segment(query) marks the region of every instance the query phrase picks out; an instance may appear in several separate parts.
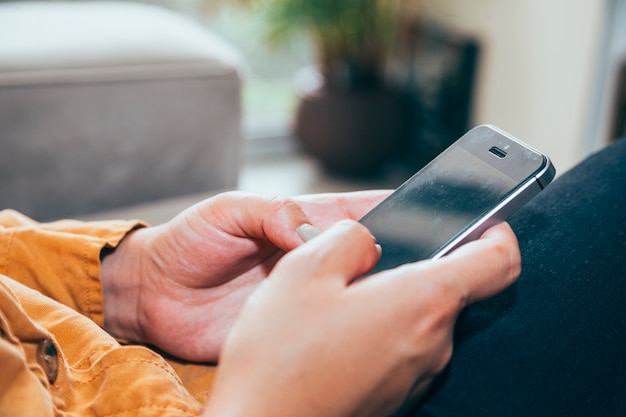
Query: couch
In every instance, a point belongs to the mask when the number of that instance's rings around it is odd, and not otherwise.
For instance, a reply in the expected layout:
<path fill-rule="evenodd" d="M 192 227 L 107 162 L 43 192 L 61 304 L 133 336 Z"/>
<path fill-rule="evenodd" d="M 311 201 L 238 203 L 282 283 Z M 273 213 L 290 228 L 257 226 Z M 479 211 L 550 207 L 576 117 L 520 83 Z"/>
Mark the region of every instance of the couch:
<path fill-rule="evenodd" d="M 88 2 L 21 2 L 0 3 L 0 208 L 16 209 L 38 220 L 82 216 L 95 211 L 109 210 L 196 193 L 204 193 L 237 187 L 242 148 L 240 88 L 245 62 L 236 49 L 190 19 L 159 7 L 136 3 L 100 1 Z"/>

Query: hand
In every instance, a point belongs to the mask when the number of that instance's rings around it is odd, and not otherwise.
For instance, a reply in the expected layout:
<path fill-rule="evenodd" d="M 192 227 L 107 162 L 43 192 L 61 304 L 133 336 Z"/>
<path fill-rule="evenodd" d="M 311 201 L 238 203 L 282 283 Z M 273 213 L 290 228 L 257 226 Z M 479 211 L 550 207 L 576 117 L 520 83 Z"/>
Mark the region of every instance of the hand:
<path fill-rule="evenodd" d="M 515 236 L 507 223 L 491 228 L 477 241 L 469 243 L 438 261 L 425 261 L 382 272 L 357 282 L 352 281 L 370 269 L 378 259 L 377 249 L 367 230 L 358 223 L 344 221 L 283 257 L 268 278 L 248 300 L 224 347 L 212 393 L 205 415 L 247 416 L 384 416 L 396 410 L 407 398 L 423 392 L 436 374 L 442 370 L 451 356 L 453 327 L 458 314 L 466 305 L 493 295 L 510 285 L 520 273 L 520 255 Z"/>
<path fill-rule="evenodd" d="M 308 222 L 322 229 L 340 219 L 360 217 L 390 192 L 383 191 L 305 196 L 295 199 L 262 197 L 244 193 L 225 193 L 195 205 L 164 225 L 138 230 L 126 237 L 114 252 L 103 259 L 101 271 L 104 295 L 105 328 L 115 336 L 138 342 L 152 344 L 175 356 L 196 361 L 215 361 L 225 338 L 242 305 L 255 288 L 267 275 L 281 256 L 301 244 L 303 240 L 295 233 L 298 226 Z"/>

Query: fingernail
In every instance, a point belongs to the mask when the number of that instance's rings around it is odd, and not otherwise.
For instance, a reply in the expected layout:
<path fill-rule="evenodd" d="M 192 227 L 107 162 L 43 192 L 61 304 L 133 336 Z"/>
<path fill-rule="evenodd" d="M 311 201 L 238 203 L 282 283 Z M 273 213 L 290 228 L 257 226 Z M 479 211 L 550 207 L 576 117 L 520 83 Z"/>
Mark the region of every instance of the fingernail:
<path fill-rule="evenodd" d="M 321 231 L 313 226 L 305 223 L 301 225 L 296 229 L 296 233 L 306 242 L 317 236 L 321 233 Z"/>

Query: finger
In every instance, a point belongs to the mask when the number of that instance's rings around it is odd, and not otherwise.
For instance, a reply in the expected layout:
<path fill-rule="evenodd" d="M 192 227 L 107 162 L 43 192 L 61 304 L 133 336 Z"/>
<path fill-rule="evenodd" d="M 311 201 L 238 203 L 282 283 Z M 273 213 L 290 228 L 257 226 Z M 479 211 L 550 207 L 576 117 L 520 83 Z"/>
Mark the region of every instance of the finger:
<path fill-rule="evenodd" d="M 322 233 L 321 232 L 321 231 L 315 227 L 309 224 L 303 224 L 297 228 L 296 231 L 298 234 L 304 241 L 308 241 Z"/>
<path fill-rule="evenodd" d="M 519 276 L 521 271 L 521 257 L 517 239 L 513 231 L 507 223 L 502 223 L 487 230 L 481 238 L 468 247 L 463 247 L 449 255 L 453 255 L 452 262 L 458 257 L 459 261 L 456 270 L 452 274 L 456 276 L 460 286 L 464 285 L 468 304 L 473 303 L 491 297 L 512 285 Z M 461 276 L 466 271 L 466 277 Z"/>
<path fill-rule="evenodd" d="M 282 276 L 338 277 L 346 284 L 370 270 L 378 260 L 380 253 L 371 234 L 363 225 L 351 220 L 344 220 L 335 224 L 329 229 L 292 252 L 285 256 L 276 269 L 280 271 Z"/>
<path fill-rule="evenodd" d="M 466 305 L 491 297 L 511 285 L 519 275 L 521 261 L 516 237 L 508 224 L 503 223 L 489 229 L 480 239 L 466 244 L 445 257 L 433 261 L 429 260 L 401 266 L 393 270 L 381 272 L 359 282 L 359 286 L 371 286 L 370 290 L 381 294 L 387 292 L 394 294 L 399 304 L 404 294 L 413 299 L 417 295 L 423 296 L 428 292 L 428 299 L 433 300 L 443 309 L 449 310 L 443 306 L 447 305 L 454 310 L 454 315 Z"/>
<path fill-rule="evenodd" d="M 286 197 L 274 197 L 269 200 L 266 216 L 261 224 L 262 236 L 266 237 L 280 248 L 286 251 L 290 251 L 305 242 L 296 231 L 303 225 L 312 223 L 310 219 L 295 201 Z"/>
<path fill-rule="evenodd" d="M 322 229 L 326 229 L 336 222 L 342 219 L 347 219 L 358 220 L 390 194 L 391 190 L 371 190 L 365 191 L 304 195 L 293 198 L 311 219 L 316 226 Z"/>
<path fill-rule="evenodd" d="M 224 232 L 241 237 L 269 240 L 276 246 L 285 251 L 291 250 L 303 243 L 302 238 L 296 233 L 296 229 L 303 224 L 310 224 L 311 221 L 301 208 L 291 199 L 286 197 L 269 197 L 241 192 L 229 192 L 220 195 L 212 200 L 210 209 L 201 213 L 207 222 L 213 223 L 217 222 Z"/>
<path fill-rule="evenodd" d="M 490 297 L 502 291 L 513 283 L 519 275 L 521 268 L 521 258 L 517 241 L 515 234 L 507 223 L 502 223 L 487 230 L 480 239 L 467 243 L 448 255 L 436 261 L 426 262 L 428 270 L 445 286 L 447 291 L 456 290 L 464 305 L 470 304 Z"/>

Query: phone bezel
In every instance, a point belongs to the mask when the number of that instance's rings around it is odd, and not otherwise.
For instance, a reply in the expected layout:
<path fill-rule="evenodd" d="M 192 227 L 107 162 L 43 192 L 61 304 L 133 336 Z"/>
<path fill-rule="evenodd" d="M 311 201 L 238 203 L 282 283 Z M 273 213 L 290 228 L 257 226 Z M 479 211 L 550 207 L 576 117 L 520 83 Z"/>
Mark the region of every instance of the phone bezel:
<path fill-rule="evenodd" d="M 490 146 L 494 145 L 505 146 L 504 142 L 509 141 L 537 155 L 541 161 L 538 168 L 532 174 L 524 174 L 522 179 L 514 178 L 518 184 L 494 206 L 477 217 L 425 259 L 437 259 L 444 256 L 468 241 L 478 239 L 488 228 L 504 221 L 550 183 L 555 176 L 556 171 L 548 156 L 493 125 L 485 124 L 473 128 L 455 142 L 451 147 L 463 140 L 470 135 L 484 134 L 483 130 L 488 129 L 488 134 L 494 134 L 504 140 L 489 142 Z M 398 189 L 360 220 L 363 221 L 382 206 L 397 193 L 430 165 L 438 163 L 438 159 L 443 158 L 446 150 L 397 188 Z M 504 174 L 509 175 L 505 171 L 498 169 L 496 164 L 495 168 Z M 479 157 L 470 149 L 471 154 Z"/>

